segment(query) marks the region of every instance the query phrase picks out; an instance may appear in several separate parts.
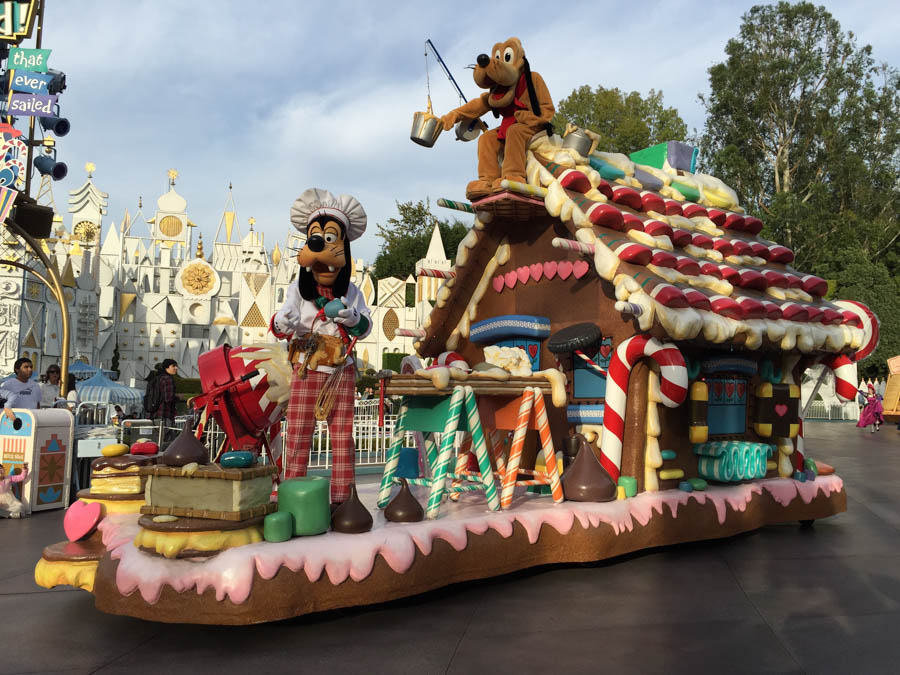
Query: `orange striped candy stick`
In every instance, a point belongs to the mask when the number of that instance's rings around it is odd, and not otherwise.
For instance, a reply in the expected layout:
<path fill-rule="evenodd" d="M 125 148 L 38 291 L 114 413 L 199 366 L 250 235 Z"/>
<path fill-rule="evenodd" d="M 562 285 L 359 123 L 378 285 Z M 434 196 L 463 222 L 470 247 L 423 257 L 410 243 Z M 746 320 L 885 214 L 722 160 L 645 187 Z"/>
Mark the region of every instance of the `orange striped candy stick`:
<path fill-rule="evenodd" d="M 541 391 L 535 387 L 535 415 L 543 451 L 546 472 L 549 482 L 554 502 L 559 503 L 565 500 L 561 485 L 557 462 L 551 436 L 544 397 Z"/>
<path fill-rule="evenodd" d="M 517 476 L 529 421 L 532 410 L 534 395 L 533 389 L 529 387 L 524 390 L 518 413 L 517 420 L 506 469 L 503 475 L 501 499 L 501 507 L 505 509 L 509 507 L 512 501 L 516 485 Z"/>

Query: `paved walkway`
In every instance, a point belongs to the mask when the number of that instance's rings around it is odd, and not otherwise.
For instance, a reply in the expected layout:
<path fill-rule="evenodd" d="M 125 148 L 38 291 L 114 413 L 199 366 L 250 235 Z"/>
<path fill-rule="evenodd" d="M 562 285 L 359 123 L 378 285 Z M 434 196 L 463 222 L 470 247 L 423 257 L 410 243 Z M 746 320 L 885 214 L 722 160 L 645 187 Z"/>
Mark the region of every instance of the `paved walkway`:
<path fill-rule="evenodd" d="M 32 570 L 43 546 L 62 539 L 62 512 L 43 512 L 21 521 L 0 521 L 0 615 L 4 620 L 0 644 L 0 673 L 197 673 L 363 672 L 372 673 L 588 673 L 823 672 L 852 673 L 897 672 L 900 654 L 900 436 L 892 425 L 874 435 L 846 423 L 807 424 L 809 454 L 835 465 L 846 482 L 849 511 L 804 530 L 793 524 L 771 527 L 731 539 L 676 546 L 599 564 L 550 567 L 440 591 L 375 607 L 332 612 L 274 624 L 241 628 L 164 625 L 108 615 L 95 611 L 91 595 L 74 589 L 43 590 L 33 585 Z"/>

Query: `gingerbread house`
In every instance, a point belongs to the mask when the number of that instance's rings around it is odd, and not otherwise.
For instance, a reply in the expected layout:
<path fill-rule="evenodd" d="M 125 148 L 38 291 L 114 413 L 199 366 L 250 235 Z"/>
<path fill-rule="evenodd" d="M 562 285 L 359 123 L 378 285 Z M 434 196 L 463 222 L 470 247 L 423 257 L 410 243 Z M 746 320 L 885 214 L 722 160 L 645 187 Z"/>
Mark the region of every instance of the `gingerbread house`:
<path fill-rule="evenodd" d="M 422 358 L 453 351 L 472 364 L 483 362 L 485 345 L 522 347 L 534 371 L 561 370 L 566 376 L 566 404 L 547 409 L 555 443 L 576 432 L 584 433 L 609 476 L 637 492 L 696 487 L 708 481 L 727 483 L 777 476 L 806 480 L 815 476 L 815 464 L 804 462 L 799 383 L 805 367 L 820 361 L 835 369 L 838 395 L 852 400 L 856 388 L 849 371 L 854 359 L 875 348 L 863 327 L 878 324 L 870 312 L 859 304 L 826 301 L 828 282 L 795 268 L 792 250 L 760 236 L 763 221 L 743 211 L 734 192 L 718 178 L 693 172 L 697 151 L 681 143 L 668 143 L 628 156 L 595 151 L 542 133 L 533 140 L 527 154 L 527 183 L 504 182 L 505 191 L 474 203 L 475 225 L 458 249 L 456 264 L 415 344 Z"/>

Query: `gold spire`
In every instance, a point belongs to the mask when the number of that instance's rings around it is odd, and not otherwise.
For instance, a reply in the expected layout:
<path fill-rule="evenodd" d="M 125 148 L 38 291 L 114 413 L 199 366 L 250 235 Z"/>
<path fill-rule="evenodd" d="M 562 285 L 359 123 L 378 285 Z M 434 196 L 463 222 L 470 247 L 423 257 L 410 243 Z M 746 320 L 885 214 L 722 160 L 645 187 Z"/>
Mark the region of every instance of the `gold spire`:
<path fill-rule="evenodd" d="M 196 251 L 196 258 L 204 258 L 203 241 L 202 237 L 202 233 L 198 233 L 198 241 Z"/>
<path fill-rule="evenodd" d="M 248 221 L 250 229 L 251 233 L 252 231 L 256 221 L 254 217 L 250 217 Z"/>
<path fill-rule="evenodd" d="M 175 180 L 179 175 L 176 169 L 173 168 L 168 170 L 167 174 L 169 179 L 169 186 L 175 186 Z"/>
<path fill-rule="evenodd" d="M 84 167 L 88 175 L 88 178 L 92 178 L 92 175 L 96 168 L 95 164 L 92 162 L 87 162 Z"/>
<path fill-rule="evenodd" d="M 277 243 L 276 243 L 275 247 L 272 253 L 272 261 L 275 266 L 279 265 L 282 258 L 282 254 L 280 249 Z"/>

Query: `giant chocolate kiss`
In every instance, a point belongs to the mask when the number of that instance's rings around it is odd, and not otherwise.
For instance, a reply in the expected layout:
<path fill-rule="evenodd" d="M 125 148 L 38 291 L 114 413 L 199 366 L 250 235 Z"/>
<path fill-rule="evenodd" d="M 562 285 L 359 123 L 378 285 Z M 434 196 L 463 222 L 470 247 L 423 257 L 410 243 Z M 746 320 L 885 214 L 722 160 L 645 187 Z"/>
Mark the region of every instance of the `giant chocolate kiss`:
<path fill-rule="evenodd" d="M 373 523 L 373 517 L 360 501 L 354 484 L 351 489 L 349 498 L 339 505 L 332 515 L 332 529 L 337 532 L 353 534 L 365 532 L 371 530 Z"/>
<path fill-rule="evenodd" d="M 579 434 L 575 436 L 580 444 L 580 448 L 573 463 L 566 468 L 561 479 L 565 499 L 572 501 L 589 502 L 602 502 L 615 500 L 617 496 L 617 488 L 616 484 L 598 460 L 584 436 Z"/>
<path fill-rule="evenodd" d="M 401 488 L 397 495 L 393 498 L 384 510 L 384 515 L 387 520 L 393 522 L 421 522 L 424 518 L 424 511 L 421 505 L 410 491 L 406 478 L 400 478 Z"/>
<path fill-rule="evenodd" d="M 191 428 L 190 422 L 186 421 L 183 430 L 167 448 L 161 457 L 162 463 L 168 466 L 181 467 L 194 462 L 202 466 L 209 462 L 209 451 L 196 437 Z"/>

